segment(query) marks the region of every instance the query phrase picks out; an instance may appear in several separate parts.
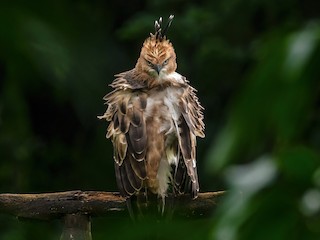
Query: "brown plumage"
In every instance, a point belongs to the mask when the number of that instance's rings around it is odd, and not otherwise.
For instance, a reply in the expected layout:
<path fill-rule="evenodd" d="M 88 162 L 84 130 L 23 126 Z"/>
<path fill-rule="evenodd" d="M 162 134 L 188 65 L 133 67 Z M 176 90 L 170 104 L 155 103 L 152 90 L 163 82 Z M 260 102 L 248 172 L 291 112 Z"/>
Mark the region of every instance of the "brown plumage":
<path fill-rule="evenodd" d="M 195 93 L 195 89 L 189 85 L 185 77 L 176 72 L 176 55 L 171 42 L 166 39 L 165 32 L 171 23 L 174 16 L 170 16 L 168 23 L 164 30 L 161 30 L 162 18 L 155 22 L 155 33 L 144 41 L 139 58 L 134 69 L 115 75 L 116 79 L 109 85 L 115 89 L 104 97 L 108 106 L 104 115 L 99 118 L 108 120 L 107 138 L 111 138 L 113 145 L 116 176 L 120 191 L 123 196 L 130 196 L 142 192 L 155 194 L 164 199 L 168 192 L 171 191 L 177 194 L 184 193 L 191 193 L 193 197 L 197 197 L 199 186 L 196 165 L 196 137 L 204 137 L 204 128 L 202 108 Z"/>

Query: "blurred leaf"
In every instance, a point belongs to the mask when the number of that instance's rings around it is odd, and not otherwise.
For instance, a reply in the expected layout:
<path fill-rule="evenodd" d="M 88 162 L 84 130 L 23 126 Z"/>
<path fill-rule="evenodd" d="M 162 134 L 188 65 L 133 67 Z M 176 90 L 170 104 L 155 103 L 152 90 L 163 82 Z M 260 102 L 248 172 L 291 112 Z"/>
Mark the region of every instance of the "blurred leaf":
<path fill-rule="evenodd" d="M 319 163 L 319 156 L 312 150 L 305 147 L 299 146 L 301 147 L 292 148 L 285 150 L 282 152 L 278 153 L 278 160 L 280 167 L 281 171 L 288 181 L 289 181 L 296 185 L 297 189 L 300 185 L 304 188 L 309 185 L 312 181 L 312 175 L 316 168 Z"/>
<path fill-rule="evenodd" d="M 299 32 L 279 37 L 277 36 L 266 42 L 260 51 L 260 60 L 250 76 L 239 96 L 236 98 L 232 107 L 226 127 L 222 130 L 208 156 L 208 162 L 211 169 L 219 170 L 237 156 L 241 156 L 238 161 L 245 160 L 249 154 L 258 154 L 269 147 L 271 143 L 286 144 L 291 142 L 300 135 L 308 121 L 308 114 L 317 93 L 317 89 L 314 84 L 316 83 L 313 78 L 306 79 L 304 74 L 308 71 L 307 62 L 311 63 L 313 54 L 309 53 L 303 52 L 303 57 L 299 60 L 300 74 L 283 71 L 284 63 L 288 64 L 288 58 L 291 54 L 292 45 L 287 43 L 289 38 L 291 43 L 295 38 L 295 41 L 300 41 L 301 37 L 307 31 L 311 39 L 304 44 L 311 44 L 313 49 L 315 44 L 319 44 L 318 33 L 318 25 L 311 30 L 307 27 Z M 291 79 L 294 75 L 295 80 Z"/>

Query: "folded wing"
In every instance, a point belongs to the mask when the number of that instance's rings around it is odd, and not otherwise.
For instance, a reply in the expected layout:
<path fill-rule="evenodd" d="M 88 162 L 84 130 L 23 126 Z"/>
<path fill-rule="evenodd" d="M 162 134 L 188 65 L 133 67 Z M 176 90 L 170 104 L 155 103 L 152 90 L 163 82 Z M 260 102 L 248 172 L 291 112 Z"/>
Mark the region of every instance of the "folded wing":
<path fill-rule="evenodd" d="M 117 182 L 120 192 L 124 196 L 130 196 L 140 191 L 146 178 L 146 161 L 145 163 L 147 140 L 146 127 L 144 114 L 144 110 L 146 107 L 146 94 L 138 91 L 124 90 L 117 89 L 105 96 L 106 103 L 108 104 L 108 108 L 105 114 L 102 118 L 106 118 L 107 121 L 110 121 L 107 132 L 107 137 L 112 139 L 114 150 L 115 172 L 116 174 Z"/>
<path fill-rule="evenodd" d="M 195 93 L 195 89 L 188 85 L 184 91 L 181 97 L 181 101 L 179 103 L 179 107 L 181 112 L 181 116 L 178 122 L 178 147 L 181 151 L 178 151 L 178 165 L 176 169 L 174 178 L 175 188 L 179 193 L 191 192 L 193 197 L 196 198 L 199 191 L 199 186 L 196 163 L 196 137 L 204 137 L 204 129 L 203 116 L 202 112 L 203 108 L 200 104 L 197 97 Z"/>

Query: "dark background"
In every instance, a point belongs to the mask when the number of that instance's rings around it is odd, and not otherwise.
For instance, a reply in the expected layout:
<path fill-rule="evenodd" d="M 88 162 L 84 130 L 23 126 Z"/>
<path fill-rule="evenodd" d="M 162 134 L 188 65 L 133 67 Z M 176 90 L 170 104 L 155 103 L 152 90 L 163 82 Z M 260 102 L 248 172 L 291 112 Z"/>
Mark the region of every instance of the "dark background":
<path fill-rule="evenodd" d="M 95 190 L 116 191 L 111 142 L 105 139 L 106 123 L 96 118 L 105 111 L 102 98 L 110 89 L 107 85 L 112 82 L 114 74 L 133 68 L 144 40 L 153 30 L 153 21 L 161 16 L 165 19 L 171 14 L 176 15 L 167 37 L 173 42 L 177 54 L 178 72 L 186 76 L 197 90 L 200 101 L 205 108 L 206 138 L 198 141 L 198 163 L 201 191 L 230 190 L 230 193 L 210 219 L 178 220 L 161 226 L 162 239 L 215 239 L 222 240 L 245 239 L 319 239 L 320 233 L 320 98 L 320 3 L 313 0 L 256 1 L 212 0 L 193 1 L 172 0 L 90 1 L 86 0 L 26 1 L 8 1 L 2 0 L 0 4 L 0 193 L 31 193 L 73 190 Z M 29 239 L 58 239 L 61 229 L 59 221 L 47 222 L 19 221 L 12 216 L 0 215 L 0 239 L 16 240 Z M 153 232 L 160 226 L 150 223 L 134 225 L 124 218 L 93 218 L 93 239 L 145 239 L 154 238 Z"/>

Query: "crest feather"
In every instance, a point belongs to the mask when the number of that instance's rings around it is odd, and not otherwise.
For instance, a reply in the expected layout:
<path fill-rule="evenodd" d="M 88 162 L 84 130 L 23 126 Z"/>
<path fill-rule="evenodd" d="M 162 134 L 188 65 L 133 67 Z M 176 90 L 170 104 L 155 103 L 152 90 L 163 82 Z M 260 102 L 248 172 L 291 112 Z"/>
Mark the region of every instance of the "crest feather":
<path fill-rule="evenodd" d="M 163 41 L 161 40 L 166 39 L 166 35 L 165 35 L 173 20 L 174 16 L 175 15 L 170 15 L 168 19 L 167 23 L 164 29 L 162 29 L 162 17 L 159 18 L 159 20 L 156 20 L 154 25 L 155 29 L 155 33 L 153 34 L 150 35 L 154 37 L 155 37 L 156 41 L 157 40 Z"/>

